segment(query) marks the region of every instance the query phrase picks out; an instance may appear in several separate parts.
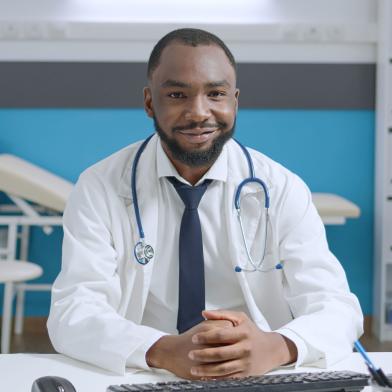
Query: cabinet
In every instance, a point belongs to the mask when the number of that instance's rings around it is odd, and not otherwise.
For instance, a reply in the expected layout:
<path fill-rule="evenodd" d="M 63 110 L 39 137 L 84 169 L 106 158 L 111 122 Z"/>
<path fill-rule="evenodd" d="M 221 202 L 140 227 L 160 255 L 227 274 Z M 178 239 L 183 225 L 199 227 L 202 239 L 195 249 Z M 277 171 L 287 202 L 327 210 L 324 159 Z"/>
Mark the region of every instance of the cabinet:
<path fill-rule="evenodd" d="M 392 0 L 379 0 L 378 21 L 377 70 L 376 121 L 375 170 L 375 247 L 374 272 L 374 307 L 373 330 L 381 341 L 392 340 Z"/>

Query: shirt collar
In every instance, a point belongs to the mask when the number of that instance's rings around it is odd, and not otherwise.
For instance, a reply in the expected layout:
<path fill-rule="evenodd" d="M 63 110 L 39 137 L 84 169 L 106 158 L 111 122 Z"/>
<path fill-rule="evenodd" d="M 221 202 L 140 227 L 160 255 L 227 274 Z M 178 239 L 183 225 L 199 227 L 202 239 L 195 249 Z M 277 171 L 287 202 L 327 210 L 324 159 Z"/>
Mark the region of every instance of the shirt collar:
<path fill-rule="evenodd" d="M 181 177 L 171 162 L 163 149 L 161 144 L 161 140 L 159 138 L 157 145 L 157 149 L 156 153 L 157 159 L 157 172 L 158 178 L 167 177 L 175 177 L 180 181 L 190 185 L 188 181 Z M 215 162 L 207 172 L 195 185 L 202 183 L 206 179 L 216 180 L 226 182 L 227 180 L 228 162 L 227 148 L 225 144 L 221 153 L 218 158 Z"/>

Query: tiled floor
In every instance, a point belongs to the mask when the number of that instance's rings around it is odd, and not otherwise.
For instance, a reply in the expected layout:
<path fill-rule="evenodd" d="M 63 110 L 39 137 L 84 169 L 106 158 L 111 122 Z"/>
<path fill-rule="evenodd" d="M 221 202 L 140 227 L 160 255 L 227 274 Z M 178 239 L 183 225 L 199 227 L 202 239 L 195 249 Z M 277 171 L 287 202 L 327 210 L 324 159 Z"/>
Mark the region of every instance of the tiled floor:
<path fill-rule="evenodd" d="M 15 353 L 18 352 L 52 353 L 55 352 L 50 342 L 46 329 L 46 318 L 30 318 L 26 320 L 24 332 L 22 335 L 13 335 L 12 337 L 11 352 Z M 367 351 L 392 351 L 392 342 L 381 343 L 373 336 L 366 335 L 360 339 Z"/>

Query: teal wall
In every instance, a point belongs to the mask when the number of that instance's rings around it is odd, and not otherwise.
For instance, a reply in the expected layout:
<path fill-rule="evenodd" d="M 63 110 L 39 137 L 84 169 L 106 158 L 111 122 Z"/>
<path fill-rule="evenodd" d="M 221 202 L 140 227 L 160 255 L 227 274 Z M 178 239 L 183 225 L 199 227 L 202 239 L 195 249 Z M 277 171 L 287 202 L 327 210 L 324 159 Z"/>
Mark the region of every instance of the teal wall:
<path fill-rule="evenodd" d="M 351 288 L 358 295 L 365 314 L 372 314 L 372 292 L 373 270 L 372 263 L 373 241 L 374 123 L 374 112 L 362 110 L 253 110 L 247 109 L 239 111 L 236 137 L 245 144 L 265 153 L 301 176 L 313 191 L 336 193 L 353 201 L 361 208 L 362 213 L 360 219 L 350 220 L 343 226 L 329 226 L 327 232 L 330 246 L 345 268 Z M 0 153 L 12 153 L 43 167 L 73 182 L 77 179 L 80 172 L 90 165 L 126 145 L 144 137 L 152 132 L 152 124 L 141 109 L 117 110 L 57 109 L 53 110 L 43 109 L 0 109 Z M 30 259 L 43 265 L 45 272 L 40 282 L 51 282 L 59 271 L 61 255 L 61 228 L 48 237 L 39 229 L 34 229 L 30 249 Z M 49 293 L 27 292 L 27 315 L 47 315 L 49 307 Z"/>

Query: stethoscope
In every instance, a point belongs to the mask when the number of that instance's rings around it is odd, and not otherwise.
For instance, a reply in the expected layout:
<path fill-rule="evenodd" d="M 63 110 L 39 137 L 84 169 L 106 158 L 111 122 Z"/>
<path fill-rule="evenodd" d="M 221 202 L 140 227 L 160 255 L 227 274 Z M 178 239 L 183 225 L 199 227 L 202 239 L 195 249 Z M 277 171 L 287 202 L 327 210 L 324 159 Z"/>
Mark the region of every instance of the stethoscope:
<path fill-rule="evenodd" d="M 241 234 L 248 260 L 245 266 L 235 266 L 235 272 L 268 272 L 275 269 L 282 269 L 283 267 L 281 263 L 276 264 L 275 266 L 267 269 L 263 268 L 263 263 L 265 256 L 268 235 L 269 213 L 270 199 L 268 189 L 264 181 L 255 176 L 253 162 L 249 152 L 241 143 L 234 139 L 242 150 L 247 160 L 249 171 L 249 177 L 244 179 L 238 186 L 235 193 L 234 203 L 241 230 Z M 244 232 L 244 228 L 241 216 L 241 193 L 244 186 L 249 184 L 255 184 L 263 189 L 264 198 L 265 221 L 263 239 L 263 251 L 262 256 L 258 262 L 255 262 L 251 256 Z M 136 189 L 136 172 L 140 157 L 153 135 L 150 135 L 140 146 L 136 153 L 133 163 L 131 173 L 131 188 L 134 210 L 140 239 L 136 244 L 134 248 L 134 254 L 137 262 L 142 265 L 146 265 L 154 256 L 154 250 L 152 246 L 146 243 L 145 236 L 141 220 Z"/>

